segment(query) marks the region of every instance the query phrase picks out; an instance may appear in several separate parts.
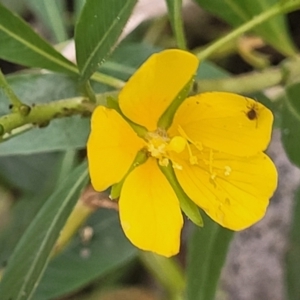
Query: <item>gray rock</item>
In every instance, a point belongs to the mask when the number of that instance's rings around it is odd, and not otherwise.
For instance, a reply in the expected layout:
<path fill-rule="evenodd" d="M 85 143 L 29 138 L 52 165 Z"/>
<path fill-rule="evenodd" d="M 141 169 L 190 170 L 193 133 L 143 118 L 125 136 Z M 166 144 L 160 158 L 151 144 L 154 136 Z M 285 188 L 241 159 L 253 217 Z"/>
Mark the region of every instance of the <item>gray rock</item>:
<path fill-rule="evenodd" d="M 220 282 L 220 293 L 215 297 L 219 300 L 287 300 L 285 292 L 285 255 L 288 244 L 289 229 L 292 217 L 293 199 L 296 190 L 299 186 L 300 180 L 300 169 L 290 163 L 284 151 L 280 138 L 280 134 L 277 130 L 274 134 L 268 153 L 272 158 L 276 165 L 279 173 L 279 184 L 276 192 L 271 201 L 265 217 L 259 222 L 250 228 L 236 234 L 231 244 L 226 263 L 223 269 Z"/>

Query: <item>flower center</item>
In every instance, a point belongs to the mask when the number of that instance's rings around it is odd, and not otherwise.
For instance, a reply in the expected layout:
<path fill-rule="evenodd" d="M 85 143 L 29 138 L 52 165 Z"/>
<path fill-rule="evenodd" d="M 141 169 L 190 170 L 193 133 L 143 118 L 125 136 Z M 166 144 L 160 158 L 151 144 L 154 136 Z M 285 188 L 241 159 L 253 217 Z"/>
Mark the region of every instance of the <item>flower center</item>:
<path fill-rule="evenodd" d="M 170 158 L 170 152 L 180 153 L 184 150 L 187 144 L 187 140 L 180 136 L 176 136 L 172 138 L 168 137 L 167 132 L 161 129 L 158 129 L 154 132 L 149 132 L 146 137 L 147 143 L 147 150 L 150 156 L 154 157 L 154 158 L 158 159 L 160 166 L 168 166 Z M 176 164 L 173 160 L 173 168 L 181 168 L 181 166 Z"/>

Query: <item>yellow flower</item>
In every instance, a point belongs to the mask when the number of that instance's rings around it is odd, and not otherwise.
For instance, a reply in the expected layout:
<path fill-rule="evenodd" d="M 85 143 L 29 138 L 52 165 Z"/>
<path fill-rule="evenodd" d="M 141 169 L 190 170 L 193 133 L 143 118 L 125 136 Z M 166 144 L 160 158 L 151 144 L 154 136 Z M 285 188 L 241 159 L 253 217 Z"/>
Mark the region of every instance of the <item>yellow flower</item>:
<path fill-rule="evenodd" d="M 163 116 L 183 88 L 191 81 L 198 67 L 198 60 L 193 54 L 179 50 L 166 50 L 160 53 L 152 55 L 129 80 L 119 95 L 119 111 L 101 106 L 97 107 L 92 116 L 91 131 L 87 146 L 91 180 L 95 190 L 102 191 L 115 184 L 123 182 L 120 194 L 119 205 L 121 225 L 126 235 L 133 244 L 142 249 L 152 251 L 165 256 L 170 256 L 179 252 L 180 234 L 183 222 L 179 201 L 175 192 L 162 171 L 171 165 L 178 181 L 187 196 L 209 215 L 214 221 L 227 228 L 234 230 L 240 230 L 250 226 L 262 218 L 277 184 L 277 174 L 274 164 L 263 152 L 266 148 L 270 140 L 273 117 L 271 112 L 261 104 L 251 99 L 234 94 L 217 92 L 204 93 L 185 99 L 173 113 L 171 125 L 161 127 Z M 144 153 L 147 160 L 141 164 L 134 162 L 138 152 Z M 134 129 L 137 124 L 147 129 L 138 135 Z"/>

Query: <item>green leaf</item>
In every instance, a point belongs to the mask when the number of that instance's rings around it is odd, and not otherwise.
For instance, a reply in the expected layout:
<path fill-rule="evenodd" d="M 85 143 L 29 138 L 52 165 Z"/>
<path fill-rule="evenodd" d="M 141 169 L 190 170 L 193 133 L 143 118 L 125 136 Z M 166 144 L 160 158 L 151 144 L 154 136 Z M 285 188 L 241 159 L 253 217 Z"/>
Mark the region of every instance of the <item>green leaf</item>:
<path fill-rule="evenodd" d="M 30 154 L 34 153 L 85 148 L 90 128 L 90 122 L 89 118 L 76 117 L 53 120 L 46 128 L 35 128 L 0 144 L 0 156 L 23 154 Z M 60 74 L 29 74 L 25 75 L 7 76 L 7 80 L 13 90 L 20 99 L 27 105 L 33 105 L 39 103 L 45 103 L 56 100 L 67 98 L 80 96 L 78 88 L 78 83 L 76 79 Z M 152 54 L 159 51 L 160 49 L 141 44 L 129 43 L 120 45 L 113 54 L 108 62 L 114 62 L 121 66 L 121 71 L 112 70 L 108 66 L 105 70 L 107 74 L 121 77 L 126 81 L 131 74 L 130 72 L 122 72 L 122 65 L 125 70 L 129 69 L 134 71 L 138 67 Z M 228 76 L 222 69 L 215 66 L 214 64 L 204 61 L 201 65 L 198 71 L 197 78 L 202 79 L 207 79 L 220 78 Z M 0 93 L 0 116 L 9 113 L 7 101 L 3 94 Z M 93 83 L 93 88 L 96 93 L 104 93 L 110 91 L 108 87 L 98 83 Z M 102 105 L 105 105 L 105 97 L 103 97 Z"/>
<path fill-rule="evenodd" d="M 279 2 L 278 0 L 233 0 L 225 1 L 213 0 L 209 1 L 203 0 L 195 0 L 201 7 L 224 20 L 232 26 L 236 27 L 250 20 L 262 12 L 267 10 L 272 6 Z M 285 16 L 277 16 L 257 27 L 254 31 L 257 35 L 261 36 L 265 41 L 271 45 L 277 50 L 283 54 L 289 56 L 295 54 L 296 50 L 287 29 Z"/>
<path fill-rule="evenodd" d="M 286 87 L 286 96 L 283 103 L 282 118 L 282 123 L 281 127 L 282 131 L 282 139 L 284 147 L 288 156 L 293 163 L 300 167 L 300 151 L 299 153 L 300 145 L 300 104 L 299 100 L 300 88 L 300 82 L 297 82 Z"/>
<path fill-rule="evenodd" d="M 137 0 L 87 0 L 81 14 L 75 30 L 75 39 L 77 63 L 81 74 L 81 79 L 83 82 L 89 79 L 89 78 L 107 58 L 120 35 L 130 15 Z"/>
<path fill-rule="evenodd" d="M 206 216 L 203 216 L 205 226 L 202 228 L 194 228 L 194 231 L 189 243 L 188 248 L 187 282 L 186 295 L 187 293 L 187 300 L 203 299 L 208 300 L 214 300 L 217 286 L 222 268 L 226 258 L 227 252 L 233 233 L 233 232 L 221 227 Z"/>
<path fill-rule="evenodd" d="M 7 141 L 0 143 L 0 156 L 23 154 L 30 154 L 34 153 L 75 149 L 86 147 L 85 146 L 90 129 L 90 122 L 89 118 L 84 118 L 77 116 L 53 120 L 47 127 L 41 128 L 36 127 L 22 134 L 12 138 Z M 7 79 L 15 93 L 28 105 L 34 105 L 38 103 L 47 103 L 51 101 L 79 96 L 79 93 L 76 80 L 67 76 L 58 74 L 30 75 L 7 76 Z M 0 94 L 0 116 L 9 113 L 8 105 L 5 101 L 4 96 Z M 94 90 L 98 92 L 105 92 L 109 90 L 107 87 L 100 84 L 94 84 Z"/>
<path fill-rule="evenodd" d="M 51 101 L 79 96 L 78 85 L 76 78 L 60 74 L 19 74 L 17 75 L 10 75 L 5 77 L 7 81 L 14 92 L 22 102 L 28 105 L 34 105 L 38 104 L 51 102 Z M 9 113 L 10 111 L 4 94 L 0 93 L 0 116 Z M 103 91 L 107 91 L 107 89 L 103 87 Z"/>
<path fill-rule="evenodd" d="M 30 300 L 42 276 L 49 261 L 49 256 L 61 230 L 78 199 L 81 191 L 87 183 L 88 175 L 87 164 L 83 163 L 70 174 L 63 183 L 61 183 L 36 216 L 23 236 L 18 244 L 9 261 L 0 285 L 0 294 L 3 299 L 23 300 Z"/>
<path fill-rule="evenodd" d="M 53 176 L 54 172 L 56 172 L 59 165 L 62 159 L 62 153 L 45 153 L 41 154 L 27 155 L 16 156 L 12 156 L 4 157 L 0 156 L 0 171 L 1 185 L 3 182 L 7 183 L 10 187 L 20 189 L 23 191 L 30 192 L 34 195 L 39 193 L 44 190 L 47 185 L 55 183 Z"/>
<path fill-rule="evenodd" d="M 0 264 L 2 267 L 7 265 L 8 258 L 10 257 L 21 238 L 31 222 L 34 218 L 46 200 L 46 197 L 36 196 L 31 195 L 33 194 L 26 194 L 21 197 L 17 201 L 9 212 L 8 216 L 9 220 L 5 225 L 5 227 L 0 229 Z M 1 272 L 4 270 L 2 268 Z M 20 167 L 19 170 L 20 173 Z"/>
<path fill-rule="evenodd" d="M 86 0 L 74 0 L 74 6 L 75 16 L 78 17 L 80 15 L 83 8 Z"/>
<path fill-rule="evenodd" d="M 73 118 L 57 119 L 52 122 L 45 128 L 35 128 L 0 144 L 0 156 L 4 156 L 20 154 L 30 154 L 42 152 L 55 151 L 85 148 L 90 128 L 90 118 L 72 117 Z M 11 87 L 19 98 L 25 103 L 29 105 L 33 105 L 39 103 L 45 103 L 56 100 L 79 96 L 78 81 L 74 78 L 59 74 L 29 74 L 23 75 L 7 76 L 7 80 Z M 126 44 L 117 48 L 110 60 L 129 67 L 134 70 L 153 53 L 158 51 L 159 49 L 140 44 Z M 7 101 L 4 95 L 0 91 L 0 116 L 9 113 Z M 93 88 L 96 93 L 104 93 L 111 90 L 106 86 L 93 82 Z M 122 74 L 122 79 L 127 80 L 130 73 Z M 117 72 L 111 71 L 108 67 L 107 74 L 114 74 Z M 131 55 L 134 51 L 136 55 Z M 115 75 L 120 76 L 119 72 Z M 102 104 L 105 105 L 105 100 Z"/>
<path fill-rule="evenodd" d="M 77 116 L 66 118 L 53 120 L 48 126 L 41 128 L 37 127 L 12 138 L 4 142 L 0 143 L 0 156 L 27 154 L 31 154 L 43 152 L 67 150 L 84 148 L 87 140 L 90 129 L 90 122 L 89 118 L 82 118 Z"/>
<path fill-rule="evenodd" d="M 299 300 L 300 292 L 299 277 L 300 279 L 300 237 L 299 233 L 300 223 L 300 190 L 297 191 L 295 198 L 295 206 L 293 210 L 293 219 L 290 233 L 289 246 L 287 250 L 286 257 L 286 272 L 285 276 L 286 284 L 286 289 L 288 297 L 287 300 Z"/>
<path fill-rule="evenodd" d="M 151 54 L 161 51 L 162 49 L 157 47 L 153 47 L 145 44 L 137 43 L 128 43 L 123 43 L 118 47 L 115 50 L 112 55 L 101 67 L 102 72 L 108 73 L 109 75 L 114 76 L 123 80 L 127 81 L 131 75 L 132 76 L 138 67 L 140 67 L 142 63 L 148 59 Z M 136 55 L 132 55 L 133 52 Z"/>
<path fill-rule="evenodd" d="M 14 14 L 0 3 L 0 58 L 8 61 L 26 66 L 33 67 L 43 68 L 58 72 L 69 74 L 77 74 L 78 71 L 75 65 L 60 54 L 54 48 L 38 35 L 34 32 L 32 28 L 18 16 Z"/>
<path fill-rule="evenodd" d="M 121 228 L 117 212 L 105 209 L 101 209 L 90 217 L 85 226 L 91 227 L 93 231 L 93 237 L 88 243 L 82 243 L 79 237 L 76 237 L 65 252 L 51 262 L 48 267 L 33 299 L 38 300 L 60 298 L 64 295 L 68 294 L 85 286 L 96 279 L 99 279 L 133 259 L 137 253 L 137 249 L 131 245 L 125 236 Z M 84 256 L 87 252 L 88 256 Z M 55 289 L 52 288 L 55 284 Z"/>
<path fill-rule="evenodd" d="M 9 9 L 14 12 L 15 12 L 20 15 L 26 12 L 26 3 L 24 1 L 14 0 L 1 0 L 0 2 Z"/>
<path fill-rule="evenodd" d="M 44 23 L 48 30 L 52 33 L 55 38 L 56 42 L 61 42 L 66 41 L 68 37 L 66 28 L 64 20 L 65 11 L 64 2 L 60 0 L 43 1 L 37 0 L 26 0 L 32 9 L 37 15 L 41 22 Z"/>

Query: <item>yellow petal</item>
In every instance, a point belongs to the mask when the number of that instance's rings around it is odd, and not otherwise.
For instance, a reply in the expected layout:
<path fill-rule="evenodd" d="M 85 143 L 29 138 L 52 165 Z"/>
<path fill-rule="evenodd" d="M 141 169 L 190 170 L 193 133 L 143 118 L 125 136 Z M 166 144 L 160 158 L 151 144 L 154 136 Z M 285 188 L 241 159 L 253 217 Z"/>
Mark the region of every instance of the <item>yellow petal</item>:
<path fill-rule="evenodd" d="M 129 80 L 119 95 L 119 104 L 122 111 L 129 119 L 136 123 L 145 127 L 150 131 L 154 131 L 157 127 L 157 123 L 160 117 L 181 90 L 196 72 L 199 62 L 196 56 L 188 52 L 180 50 L 166 50 L 151 56 L 137 71 Z"/>
<path fill-rule="evenodd" d="M 136 168 L 129 174 L 124 183 L 121 193 L 119 203 L 121 225 L 128 239 L 136 246 L 141 249 L 154 252 L 167 257 L 177 254 L 179 252 L 180 240 L 180 233 L 183 223 L 183 221 L 178 200 L 171 186 L 158 167 L 155 159 L 149 158 L 147 162 Z"/>
<path fill-rule="evenodd" d="M 271 111 L 261 104 L 249 98 L 230 93 L 216 92 L 205 93 L 186 99 L 175 114 L 174 121 L 169 131 L 171 136 L 178 135 L 178 131 L 180 127 L 191 141 L 196 142 L 210 148 L 235 155 L 244 156 L 250 156 L 265 150 L 270 141 L 273 119 Z"/>
<path fill-rule="evenodd" d="M 98 191 L 102 191 L 121 180 L 124 176 L 132 164 L 137 153 L 144 145 L 143 140 L 139 138 L 133 130 L 119 114 L 114 110 L 108 109 L 102 106 L 98 106 L 93 113 L 91 121 L 91 131 L 87 145 L 87 149 L 89 165 L 89 169 L 92 185 Z"/>
<path fill-rule="evenodd" d="M 198 161 L 198 165 L 191 165 L 185 160 L 177 159 L 183 170 L 175 169 L 175 173 L 180 184 L 189 197 L 211 217 L 214 221 L 227 228 L 234 230 L 241 230 L 250 226 L 261 219 L 264 215 L 270 199 L 277 186 L 277 171 L 272 161 L 264 153 L 260 153 L 252 157 L 246 158 L 231 156 L 216 152 L 204 151 L 201 155 L 197 155 Z"/>

